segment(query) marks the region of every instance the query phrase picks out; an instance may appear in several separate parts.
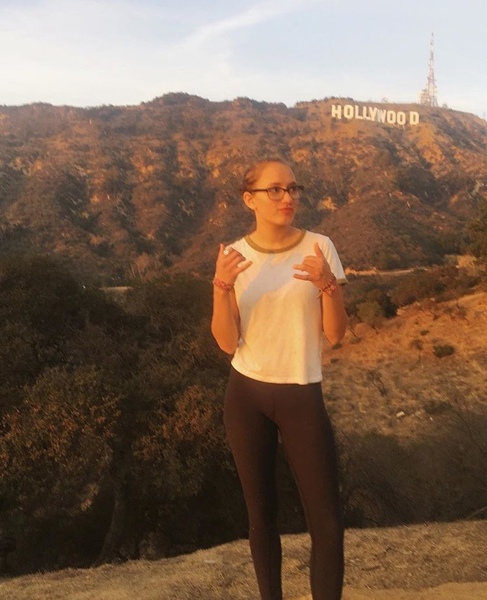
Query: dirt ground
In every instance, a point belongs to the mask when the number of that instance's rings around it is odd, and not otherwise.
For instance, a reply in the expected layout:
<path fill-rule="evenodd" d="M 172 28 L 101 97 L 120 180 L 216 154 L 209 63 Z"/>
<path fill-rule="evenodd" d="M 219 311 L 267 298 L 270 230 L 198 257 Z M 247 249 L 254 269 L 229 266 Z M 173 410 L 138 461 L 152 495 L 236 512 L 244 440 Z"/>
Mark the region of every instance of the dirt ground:
<path fill-rule="evenodd" d="M 487 521 L 469 521 L 457 523 L 416 525 L 395 528 L 346 530 L 346 572 L 344 600 L 487 600 L 487 561 L 485 547 L 487 536 Z M 241 540 L 174 558 L 153 561 L 132 561 L 119 565 L 107 565 L 94 569 L 71 569 L 50 573 L 33 575 L 0 581 L 0 599 L 5 600 L 134 600 L 229 600 L 258 600 L 258 595 L 247 540 Z M 309 539 L 307 534 L 283 535 L 283 581 L 286 600 L 309 599 Z"/>
<path fill-rule="evenodd" d="M 387 321 L 376 331 L 364 324 L 359 324 L 355 329 L 356 338 L 349 330 L 341 347 L 337 349 L 325 347 L 323 358 L 323 391 L 328 410 L 333 417 L 337 431 L 350 435 L 366 431 L 373 431 L 405 440 L 409 440 L 440 433 L 451 418 L 452 411 L 472 411 L 487 415 L 487 292 L 479 292 L 456 300 L 424 308 L 414 305 L 403 308 L 398 316 Z M 434 347 L 450 345 L 454 350 L 453 355 L 440 358 L 434 355 Z"/>

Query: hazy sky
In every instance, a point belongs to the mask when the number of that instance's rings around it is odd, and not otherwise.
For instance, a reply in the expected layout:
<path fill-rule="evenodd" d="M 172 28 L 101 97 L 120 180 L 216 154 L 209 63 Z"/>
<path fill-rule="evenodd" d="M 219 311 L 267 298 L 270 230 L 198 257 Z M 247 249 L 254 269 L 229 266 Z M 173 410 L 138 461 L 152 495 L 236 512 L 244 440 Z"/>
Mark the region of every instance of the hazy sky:
<path fill-rule="evenodd" d="M 430 33 L 434 29 L 436 72 L 439 103 L 487 117 L 487 3 L 483 0 L 312 0 L 179 0 L 0 0 L 0 104 L 14 105 L 39 101 L 80 106 L 108 104 L 136 104 L 170 92 L 188 92 L 213 100 L 232 99 L 241 96 L 291 105 L 302 100 L 319 99 L 328 96 L 350 96 L 357 100 L 414 102 L 427 81 Z"/>

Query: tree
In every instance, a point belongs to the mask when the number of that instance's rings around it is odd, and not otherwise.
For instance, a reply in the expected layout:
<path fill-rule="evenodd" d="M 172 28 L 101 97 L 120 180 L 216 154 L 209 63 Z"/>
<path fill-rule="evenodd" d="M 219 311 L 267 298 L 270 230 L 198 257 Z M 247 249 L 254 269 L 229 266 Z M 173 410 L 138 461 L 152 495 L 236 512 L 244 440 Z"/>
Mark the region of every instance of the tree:
<path fill-rule="evenodd" d="M 71 368 L 61 367 L 47 368 L 27 390 L 18 410 L 10 412 L 3 419 L 4 435 L 1 442 L 1 454 L 8 467 L 6 479 L 22 492 L 17 499 L 18 506 L 27 511 L 37 510 L 42 515 L 63 510 L 68 507 L 73 510 L 81 503 L 86 485 L 99 485 L 106 464 L 109 460 L 110 443 L 116 433 L 116 425 L 120 411 L 120 398 L 104 374 L 94 366 Z"/>
<path fill-rule="evenodd" d="M 6 505 L 29 514 L 36 514 L 38 522 L 66 511 L 73 516 L 81 512 L 85 490 L 91 486 L 98 491 L 115 463 L 114 457 L 119 446 L 120 432 L 128 396 L 127 383 L 131 377 L 135 346 L 129 338 L 138 323 L 97 290 L 85 288 L 51 259 L 35 256 L 5 260 L 0 265 L 0 333 L 2 340 L 0 351 L 0 467 L 0 497 Z"/>
<path fill-rule="evenodd" d="M 485 196 L 478 202 L 477 209 L 477 214 L 474 220 L 470 222 L 467 230 L 471 241 L 470 245 L 470 249 L 473 254 L 478 257 L 479 261 L 485 264 L 487 263 L 487 196 Z"/>
<path fill-rule="evenodd" d="M 362 321 L 370 326 L 377 331 L 379 326 L 380 326 L 385 318 L 385 313 L 384 309 L 377 300 L 369 300 L 362 303 L 358 304 L 357 309 L 357 313 L 359 317 Z"/>
<path fill-rule="evenodd" d="M 159 515 L 165 515 L 165 529 L 174 532 L 173 548 L 198 534 L 203 541 L 210 531 L 210 521 L 186 519 L 183 525 L 171 522 L 171 510 L 181 509 L 216 486 L 210 482 L 228 480 L 221 472 L 233 468 L 224 439 L 221 410 L 228 364 L 210 338 L 211 284 L 186 275 L 138 285 L 125 300 L 126 311 L 96 290 L 84 287 L 49 259 L 34 257 L 0 263 L 0 332 L 3 341 L 0 351 L 0 502 L 0 522 L 10 518 L 12 533 L 28 536 L 36 532 L 51 552 L 44 560 L 63 565 L 63 544 L 74 538 L 65 531 L 76 530 L 76 524 L 93 520 L 93 532 L 86 553 L 72 558 L 84 564 L 96 556 L 95 565 L 124 555 L 124 541 L 140 535 L 131 528 L 137 519 L 146 521 L 143 528 L 157 528 Z M 26 516 L 22 526 L 11 521 L 15 512 Z M 44 569 L 49 562 L 34 565 Z"/>

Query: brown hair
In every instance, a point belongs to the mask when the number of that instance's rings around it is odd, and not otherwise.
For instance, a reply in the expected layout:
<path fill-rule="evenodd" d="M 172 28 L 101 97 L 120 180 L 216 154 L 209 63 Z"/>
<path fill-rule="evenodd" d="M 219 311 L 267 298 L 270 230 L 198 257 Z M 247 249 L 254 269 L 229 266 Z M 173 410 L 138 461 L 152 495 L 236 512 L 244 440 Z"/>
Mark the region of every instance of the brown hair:
<path fill-rule="evenodd" d="M 261 159 L 251 165 L 245 172 L 240 186 L 240 190 L 242 194 L 252 188 L 255 183 L 261 175 L 265 167 L 266 166 L 271 163 L 279 163 L 285 165 L 289 167 L 290 166 L 287 162 L 282 159 L 278 157 L 267 158 Z"/>

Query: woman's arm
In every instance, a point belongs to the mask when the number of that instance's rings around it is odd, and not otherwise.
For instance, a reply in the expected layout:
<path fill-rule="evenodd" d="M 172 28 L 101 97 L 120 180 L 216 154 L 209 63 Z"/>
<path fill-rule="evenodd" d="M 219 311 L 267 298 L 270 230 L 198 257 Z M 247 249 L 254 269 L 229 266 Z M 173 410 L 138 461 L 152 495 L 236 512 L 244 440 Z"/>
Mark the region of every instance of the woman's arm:
<path fill-rule="evenodd" d="M 337 285 L 335 290 L 329 294 L 325 292 L 321 295 L 323 323 L 323 329 L 325 336 L 332 345 L 336 344 L 342 340 L 345 334 L 347 325 L 347 317 L 344 306 L 342 286 Z"/>
<path fill-rule="evenodd" d="M 315 251 L 315 255 L 306 256 L 301 264 L 294 265 L 294 269 L 307 272 L 304 274 L 294 274 L 295 278 L 311 282 L 317 289 L 322 290 L 321 294 L 323 331 L 329 342 L 333 345 L 339 342 L 344 337 L 347 324 L 347 316 L 345 311 L 341 286 L 337 284 L 329 264 L 317 242 L 314 246 Z"/>
<path fill-rule="evenodd" d="M 214 285 L 213 300 L 213 312 L 211 326 L 212 333 L 220 348 L 225 352 L 229 354 L 233 354 L 237 347 L 240 335 L 239 326 L 239 313 L 235 297 L 235 293 L 233 291 L 226 291 Z"/>
<path fill-rule="evenodd" d="M 213 312 L 211 324 L 211 331 L 220 348 L 228 354 L 233 354 L 237 347 L 240 335 L 239 323 L 240 321 L 238 307 L 233 289 L 225 289 L 233 286 L 238 275 L 252 265 L 251 261 L 245 261 L 245 257 L 233 248 L 229 248 L 227 252 L 221 243 L 217 260 L 214 283 L 213 306 Z"/>

